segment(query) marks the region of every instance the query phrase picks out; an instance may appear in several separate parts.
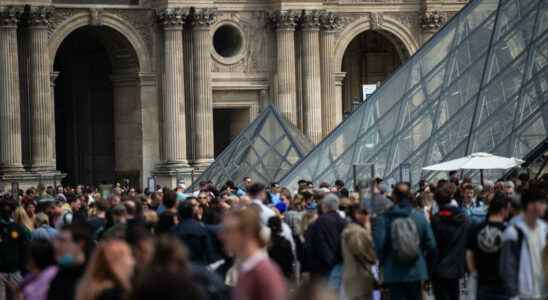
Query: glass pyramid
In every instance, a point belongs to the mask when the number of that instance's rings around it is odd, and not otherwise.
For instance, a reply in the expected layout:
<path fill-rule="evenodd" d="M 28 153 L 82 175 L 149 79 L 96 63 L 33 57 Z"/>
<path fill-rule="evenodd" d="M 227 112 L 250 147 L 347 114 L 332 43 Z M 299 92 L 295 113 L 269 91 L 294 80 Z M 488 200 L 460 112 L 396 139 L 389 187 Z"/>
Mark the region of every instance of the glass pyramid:
<path fill-rule="evenodd" d="M 427 180 L 439 174 L 421 172 L 422 167 L 475 152 L 486 152 L 506 156 L 523 157 L 546 137 L 548 128 L 548 6 L 548 0 L 476 0 L 470 2 L 456 15 L 426 44 L 391 76 L 387 82 L 319 144 L 282 179 L 281 185 L 295 187 L 299 178 L 316 182 L 342 180 L 349 186 L 353 185 L 353 179 L 370 177 L 373 169 L 376 176 L 398 181 L 403 168 L 415 184 L 422 178 Z"/>
<path fill-rule="evenodd" d="M 217 186 L 223 185 L 228 179 L 238 183 L 247 175 L 255 181 L 262 182 L 266 184 L 279 181 L 296 162 L 312 149 L 313 145 L 303 134 L 271 105 L 268 105 L 254 121 L 241 131 L 239 135 L 229 144 L 215 160 L 194 182 L 189 190 L 195 190 L 199 182 L 211 180 Z"/>

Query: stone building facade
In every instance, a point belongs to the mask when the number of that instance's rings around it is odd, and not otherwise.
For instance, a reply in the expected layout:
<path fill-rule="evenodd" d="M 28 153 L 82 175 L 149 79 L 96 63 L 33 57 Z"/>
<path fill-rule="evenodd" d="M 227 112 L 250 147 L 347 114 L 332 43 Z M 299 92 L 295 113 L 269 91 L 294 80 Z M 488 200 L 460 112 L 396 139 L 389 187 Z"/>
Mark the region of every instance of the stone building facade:
<path fill-rule="evenodd" d="M 208 165 L 238 131 L 250 122 L 266 104 L 272 103 L 316 143 L 333 129 L 352 108 L 353 102 L 362 98 L 362 86 L 380 84 L 454 14 L 465 4 L 464 0 L 91 0 L 0 0 L 0 174 L 3 183 L 16 182 L 23 186 L 40 183 L 51 184 L 61 182 L 93 184 L 129 178 L 134 185 L 145 186 L 152 175 L 161 184 L 174 185 L 178 179 L 190 180 Z"/>

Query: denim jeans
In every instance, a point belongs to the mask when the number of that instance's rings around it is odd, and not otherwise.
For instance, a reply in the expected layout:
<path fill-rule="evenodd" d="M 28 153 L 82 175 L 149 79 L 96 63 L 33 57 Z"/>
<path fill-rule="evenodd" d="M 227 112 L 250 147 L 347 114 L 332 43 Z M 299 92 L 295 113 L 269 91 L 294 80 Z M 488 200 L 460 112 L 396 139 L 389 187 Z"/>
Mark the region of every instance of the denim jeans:
<path fill-rule="evenodd" d="M 422 287 L 421 282 L 402 282 L 400 283 L 389 283 L 385 285 L 389 290 L 390 296 L 390 300 L 422 300 Z"/>

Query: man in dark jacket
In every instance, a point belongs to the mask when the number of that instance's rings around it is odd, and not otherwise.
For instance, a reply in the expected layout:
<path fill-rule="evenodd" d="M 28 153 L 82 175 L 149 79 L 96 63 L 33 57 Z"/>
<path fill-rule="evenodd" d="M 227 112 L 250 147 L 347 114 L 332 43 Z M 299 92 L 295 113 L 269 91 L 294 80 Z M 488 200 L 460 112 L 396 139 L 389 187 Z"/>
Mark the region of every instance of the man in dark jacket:
<path fill-rule="evenodd" d="M 199 204 L 195 198 L 190 198 L 179 205 L 178 209 L 179 221 L 180 223 L 174 227 L 173 231 L 176 236 L 185 244 L 189 251 L 190 256 L 190 260 L 194 263 L 201 265 L 207 265 L 216 261 L 219 257 L 215 250 L 209 230 L 204 224 L 198 221 L 196 215 Z"/>
<path fill-rule="evenodd" d="M 373 229 L 373 236 L 375 251 L 379 260 L 381 269 L 383 273 L 383 279 L 390 292 L 390 300 L 397 300 L 403 299 L 410 300 L 420 300 L 422 297 L 422 289 L 421 282 L 428 279 L 428 273 L 426 261 L 424 253 L 431 253 L 435 251 L 436 243 L 431 228 L 428 223 L 424 214 L 413 208 L 410 201 L 410 190 L 409 186 L 403 183 L 397 184 L 392 193 L 394 205 L 376 219 Z M 418 240 L 418 247 L 420 252 L 416 258 L 410 262 L 405 262 L 400 260 L 397 253 L 402 251 L 393 245 L 392 230 L 398 228 L 391 226 L 396 220 L 410 218 L 414 222 Z"/>
<path fill-rule="evenodd" d="M 439 187 L 436 191 L 435 199 L 440 209 L 432 219 L 431 223 L 434 235 L 437 242 L 437 254 L 433 262 L 432 281 L 435 297 L 438 300 L 459 300 L 460 291 L 459 280 L 464 277 L 466 269 L 466 249 L 468 225 L 469 224 L 464 210 L 451 204 L 451 192 L 447 185 Z"/>
<path fill-rule="evenodd" d="M 5 300 L 13 296 L 13 292 L 12 287 L 22 280 L 21 273 L 24 267 L 24 260 L 25 246 L 30 240 L 30 235 L 19 225 L 14 222 L 13 217 L 13 213 L 16 207 L 16 201 L 11 195 L 5 194 L 0 200 L 0 297 L 5 296 Z"/>
<path fill-rule="evenodd" d="M 312 275 L 317 278 L 320 277 L 327 278 L 334 267 L 342 263 L 341 235 L 347 223 L 340 215 L 338 211 L 339 200 L 335 194 L 328 194 L 321 200 L 321 209 L 323 213 L 315 222 L 311 224 L 305 235 L 306 244 L 305 245 L 305 250 L 307 258 L 307 266 Z"/>
<path fill-rule="evenodd" d="M 86 262 L 91 251 L 92 243 L 91 235 L 88 227 L 81 224 L 69 224 L 62 227 L 54 242 L 56 258 L 59 266 L 59 271 L 52 280 L 49 287 L 47 299 L 64 300 L 70 300 L 75 299 L 76 286 L 85 271 Z"/>

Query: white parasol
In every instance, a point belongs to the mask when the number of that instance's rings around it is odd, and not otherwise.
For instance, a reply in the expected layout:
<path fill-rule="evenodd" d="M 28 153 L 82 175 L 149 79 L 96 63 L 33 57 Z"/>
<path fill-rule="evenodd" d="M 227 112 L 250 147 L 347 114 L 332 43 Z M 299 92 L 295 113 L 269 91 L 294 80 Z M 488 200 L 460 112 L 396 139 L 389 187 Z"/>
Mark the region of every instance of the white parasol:
<path fill-rule="evenodd" d="M 432 171 L 442 171 L 465 170 L 478 170 L 501 169 L 509 169 L 521 165 L 525 161 L 513 157 L 509 158 L 493 155 L 492 154 L 479 152 L 480 153 L 474 153 L 464 157 L 452 160 L 429 166 L 423 168 L 423 170 Z"/>

